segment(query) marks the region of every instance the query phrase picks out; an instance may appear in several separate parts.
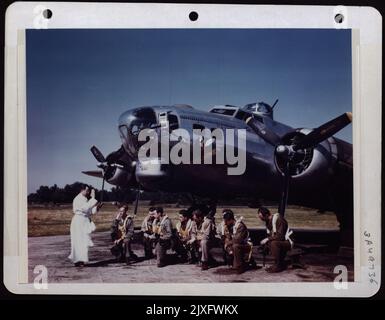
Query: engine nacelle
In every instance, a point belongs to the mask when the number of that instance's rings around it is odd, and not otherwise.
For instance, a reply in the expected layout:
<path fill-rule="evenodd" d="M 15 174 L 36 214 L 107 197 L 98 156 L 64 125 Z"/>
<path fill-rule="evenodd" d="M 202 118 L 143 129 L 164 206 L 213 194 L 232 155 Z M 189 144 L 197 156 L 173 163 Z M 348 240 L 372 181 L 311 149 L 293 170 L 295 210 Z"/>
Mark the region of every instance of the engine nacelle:
<path fill-rule="evenodd" d="M 334 138 L 330 138 L 317 145 L 317 147 L 313 148 L 312 147 L 297 151 L 289 166 L 289 170 L 291 177 L 291 182 L 294 187 L 301 188 L 302 186 L 321 185 L 328 180 L 332 172 L 334 163 L 337 155 L 335 153 L 330 142 Z M 289 133 L 283 137 L 283 144 L 291 145 L 295 140 L 308 134 L 312 130 L 308 129 L 300 129 Z M 278 171 L 283 173 L 284 169 L 284 160 L 277 157 L 275 157 L 275 163 Z"/>
<path fill-rule="evenodd" d="M 129 186 L 133 175 L 132 174 L 132 170 L 130 170 L 122 165 L 114 163 L 108 166 L 105 171 L 105 180 L 110 184 L 123 187 L 128 186 Z"/>

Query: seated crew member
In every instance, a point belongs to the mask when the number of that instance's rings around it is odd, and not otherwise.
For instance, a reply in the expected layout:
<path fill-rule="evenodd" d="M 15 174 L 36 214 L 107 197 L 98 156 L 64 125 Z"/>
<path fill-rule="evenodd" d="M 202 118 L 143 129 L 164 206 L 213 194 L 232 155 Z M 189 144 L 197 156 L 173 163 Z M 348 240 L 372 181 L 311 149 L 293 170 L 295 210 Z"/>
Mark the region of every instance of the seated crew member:
<path fill-rule="evenodd" d="M 270 252 L 274 258 L 275 264 L 267 269 L 267 271 L 272 273 L 279 272 L 283 271 L 286 267 L 284 261 L 287 253 L 293 246 L 293 242 L 291 238 L 292 231 L 288 228 L 288 224 L 285 218 L 278 213 L 272 214 L 266 207 L 262 207 L 258 209 L 258 215 L 260 219 L 266 223 L 266 226 L 268 237 L 261 241 L 261 245 L 267 245 Z"/>
<path fill-rule="evenodd" d="M 197 261 L 197 253 L 196 255 L 197 248 L 196 243 L 197 229 L 196 224 L 194 220 L 192 220 L 192 215 L 190 211 L 184 210 L 180 210 L 179 215 L 179 221 L 176 226 L 176 232 L 177 230 L 176 239 L 176 243 L 175 250 L 177 254 L 181 256 L 184 261 L 188 261 L 191 265 Z"/>
<path fill-rule="evenodd" d="M 232 239 L 233 225 L 229 225 L 229 226 L 226 225 L 224 220 L 222 219 L 220 230 L 220 235 L 219 233 L 222 242 L 223 256 L 224 263 L 228 265 L 228 266 L 232 266 L 233 264 L 233 253 L 231 243 Z"/>
<path fill-rule="evenodd" d="M 249 233 L 247 227 L 243 221 L 243 217 L 235 219 L 233 211 L 229 209 L 223 209 L 224 233 L 224 242 L 225 250 L 228 255 L 232 257 L 232 261 L 233 267 L 237 272 L 239 274 L 243 273 L 248 268 L 250 263 L 254 265 L 254 261 L 251 256 L 252 252 L 252 244 L 249 240 Z"/>
<path fill-rule="evenodd" d="M 133 261 L 137 261 L 137 256 L 133 252 L 131 248 L 131 244 L 134 233 L 134 221 L 132 216 L 127 214 L 128 209 L 128 205 L 124 205 L 119 208 L 118 214 L 112 223 L 111 230 L 111 237 L 113 242 L 114 240 L 114 245 L 111 249 L 111 253 L 116 257 L 118 261 L 125 261 L 128 265 Z"/>
<path fill-rule="evenodd" d="M 215 261 L 210 254 L 210 250 L 213 246 L 216 232 L 215 222 L 212 216 L 204 216 L 201 210 L 196 210 L 193 214 L 197 227 L 197 242 L 198 246 L 201 256 L 201 269 L 206 271 L 209 267 L 209 265 L 214 265 Z"/>
<path fill-rule="evenodd" d="M 144 219 L 141 226 L 141 231 L 143 232 L 143 236 L 144 254 L 146 259 L 150 259 L 154 256 L 153 253 L 153 241 L 151 237 L 154 233 L 152 228 L 155 217 L 156 211 L 155 207 L 150 207 L 149 210 L 148 214 Z"/>
<path fill-rule="evenodd" d="M 153 224 L 153 230 L 154 234 L 149 237 L 156 241 L 155 250 L 157 258 L 157 266 L 162 267 L 166 266 L 166 255 L 167 249 L 171 248 L 172 228 L 172 223 L 168 216 L 164 212 L 162 207 L 157 207 L 155 217 Z"/>

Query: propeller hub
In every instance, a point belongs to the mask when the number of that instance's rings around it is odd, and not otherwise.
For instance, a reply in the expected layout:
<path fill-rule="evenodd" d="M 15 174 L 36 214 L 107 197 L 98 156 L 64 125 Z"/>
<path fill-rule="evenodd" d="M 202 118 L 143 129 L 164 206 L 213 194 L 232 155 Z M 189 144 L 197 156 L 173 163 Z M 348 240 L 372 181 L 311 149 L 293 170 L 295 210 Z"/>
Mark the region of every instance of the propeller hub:
<path fill-rule="evenodd" d="M 309 166 L 312 161 L 313 157 L 313 148 L 308 148 L 301 150 L 295 150 L 294 145 L 295 141 L 305 136 L 300 132 L 294 131 L 296 132 L 291 132 L 282 137 L 282 143 L 277 146 L 275 150 L 276 157 L 275 159 L 278 170 L 283 174 L 287 169 L 290 176 L 295 176 L 300 174 L 304 172 Z"/>
<path fill-rule="evenodd" d="M 99 168 L 104 169 L 108 166 L 104 163 L 98 163 L 97 166 Z"/>
<path fill-rule="evenodd" d="M 288 158 L 290 154 L 290 150 L 288 146 L 284 145 L 278 145 L 276 149 L 276 151 L 277 155 L 283 158 L 288 159 Z"/>

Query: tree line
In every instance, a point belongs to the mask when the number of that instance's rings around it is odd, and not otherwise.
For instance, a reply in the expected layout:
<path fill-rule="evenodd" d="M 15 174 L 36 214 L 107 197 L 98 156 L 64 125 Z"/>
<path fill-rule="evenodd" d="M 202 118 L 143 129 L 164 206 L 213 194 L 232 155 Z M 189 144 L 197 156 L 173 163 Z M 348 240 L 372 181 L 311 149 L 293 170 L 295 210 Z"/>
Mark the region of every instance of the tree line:
<path fill-rule="evenodd" d="M 52 186 L 40 186 L 35 193 L 28 194 L 28 204 L 65 204 L 72 203 L 73 199 L 77 196 L 83 183 L 81 182 L 76 182 L 74 183 L 65 185 L 63 188 L 59 187 L 55 184 Z M 140 200 L 150 201 L 150 205 L 172 203 L 177 203 L 181 205 L 189 205 L 196 200 L 199 203 L 210 203 L 210 199 L 203 197 L 197 197 L 193 200 L 190 196 L 185 194 L 141 191 Z M 112 187 L 111 190 L 103 190 L 103 202 L 110 202 L 131 203 L 136 200 L 137 191 L 128 188 Z M 247 205 L 258 208 L 259 204 L 250 203 L 250 199 L 239 197 L 232 197 L 227 200 L 221 200 L 218 202 L 223 204 L 230 203 L 233 205 Z M 98 189 L 90 185 L 96 192 L 96 197 L 99 201 L 101 198 L 101 190 Z"/>
<path fill-rule="evenodd" d="M 37 191 L 28 195 L 28 204 L 59 204 L 72 203 L 73 199 L 77 196 L 83 183 L 81 182 L 76 182 L 74 183 L 65 185 L 63 188 L 59 187 L 55 184 L 52 186 L 40 186 Z M 103 190 L 103 202 L 118 202 L 131 203 L 136 200 L 137 191 L 128 188 L 112 187 L 111 190 Z M 146 200 L 153 204 L 160 203 L 176 203 L 174 202 L 182 203 L 189 202 L 182 195 L 157 192 L 141 192 L 140 197 L 141 200 Z M 95 189 L 96 193 L 96 197 L 99 201 L 101 198 L 101 191 L 91 185 L 89 187 Z"/>
<path fill-rule="evenodd" d="M 50 203 L 54 204 L 67 203 L 72 203 L 73 199 L 79 194 L 80 188 L 83 183 L 79 182 L 74 183 L 65 185 L 63 188 L 59 187 L 55 184 L 52 186 L 40 186 L 35 193 L 28 194 L 28 204 L 45 204 Z M 103 201 L 132 202 L 135 198 L 135 192 L 131 190 L 114 187 L 109 190 L 103 190 Z M 95 189 L 98 200 L 101 198 L 101 191 L 94 187 L 90 186 L 91 188 Z"/>

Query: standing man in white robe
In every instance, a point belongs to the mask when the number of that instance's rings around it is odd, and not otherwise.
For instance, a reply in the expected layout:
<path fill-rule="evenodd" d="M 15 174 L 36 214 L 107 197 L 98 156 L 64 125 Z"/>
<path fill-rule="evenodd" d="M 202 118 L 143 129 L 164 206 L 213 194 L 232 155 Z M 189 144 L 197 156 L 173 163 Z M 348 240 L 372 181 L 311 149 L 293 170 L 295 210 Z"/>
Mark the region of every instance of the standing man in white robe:
<path fill-rule="evenodd" d="M 84 266 L 85 262 L 88 262 L 88 247 L 93 245 L 90 235 L 95 229 L 95 225 L 91 220 L 90 216 L 98 211 L 98 202 L 95 198 L 95 189 L 90 190 L 89 186 L 82 184 L 80 192 L 73 200 L 73 211 L 74 215 L 71 222 L 70 232 L 71 234 L 71 253 L 69 257 L 76 266 Z M 90 199 L 87 198 L 90 194 Z"/>

